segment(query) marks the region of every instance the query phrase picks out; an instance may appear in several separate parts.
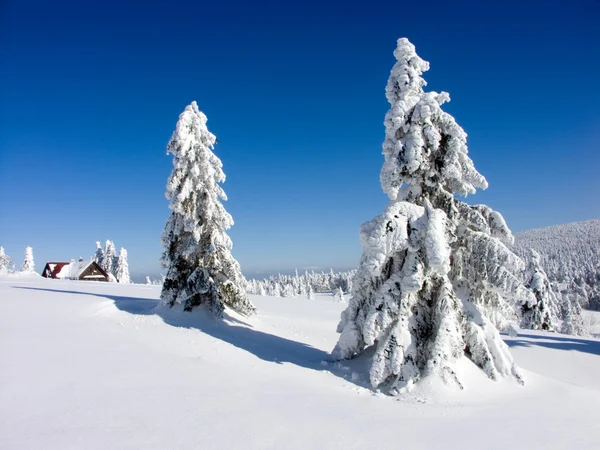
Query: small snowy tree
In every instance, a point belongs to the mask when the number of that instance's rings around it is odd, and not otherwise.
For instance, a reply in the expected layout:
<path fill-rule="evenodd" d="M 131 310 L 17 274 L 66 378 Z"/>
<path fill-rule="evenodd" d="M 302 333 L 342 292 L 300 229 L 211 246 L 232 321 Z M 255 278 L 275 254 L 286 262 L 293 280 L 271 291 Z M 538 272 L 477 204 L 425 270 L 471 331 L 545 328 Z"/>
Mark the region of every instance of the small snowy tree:
<path fill-rule="evenodd" d="M 146 276 L 145 280 L 145 284 L 147 285 L 151 285 L 153 284 L 149 276 Z"/>
<path fill-rule="evenodd" d="M 225 305 L 244 315 L 253 315 L 256 309 L 248 299 L 245 290 L 245 281 L 238 263 L 231 254 L 232 243 L 226 232 L 233 224 L 233 220 L 223 207 L 221 200 L 226 200 L 226 196 L 219 184 L 226 180 L 220 159 L 212 152 L 216 138 L 206 127 L 207 118 L 198 108 L 196 102 L 192 102 L 181 115 L 167 147 L 167 153 L 172 153 L 174 167 L 167 184 L 166 195 L 172 211 L 164 230 L 162 238 L 163 248 L 162 265 L 168 269 L 161 293 L 162 301 L 171 306 L 180 302 L 186 311 L 203 304 L 217 316 L 221 318 Z"/>
<path fill-rule="evenodd" d="M 335 292 L 335 297 L 337 300 L 338 301 L 342 303 L 344 302 L 344 293 L 341 287 L 339 287 Z"/>
<path fill-rule="evenodd" d="M 541 330 L 553 330 L 560 313 L 560 303 L 556 297 L 549 280 L 545 272 L 541 266 L 539 253 L 532 249 L 526 273 L 527 287 L 533 291 L 535 297 L 531 299 L 531 302 L 524 302 L 521 307 L 522 318 L 521 323 L 522 328 Z"/>
<path fill-rule="evenodd" d="M 100 241 L 96 241 L 96 251 L 94 257 L 94 261 L 102 268 L 104 267 L 103 263 L 104 259 L 104 251 L 101 245 Z"/>
<path fill-rule="evenodd" d="M 34 272 L 35 268 L 33 253 L 33 251 L 32 247 L 27 246 L 25 250 L 24 263 L 23 261 L 22 271 L 25 272 Z"/>
<path fill-rule="evenodd" d="M 8 268 L 10 264 L 11 258 L 5 254 L 4 248 L 0 246 L 0 273 L 8 271 Z"/>
<path fill-rule="evenodd" d="M 101 267 L 103 270 L 109 274 L 115 275 L 115 270 L 117 258 L 115 245 L 110 239 L 105 242 Z"/>
<path fill-rule="evenodd" d="M 127 284 L 131 283 L 128 264 L 127 255 L 127 249 L 121 248 L 119 253 L 115 267 L 115 276 L 118 282 L 121 283 Z"/>
<path fill-rule="evenodd" d="M 587 336 L 587 331 L 584 326 L 582 315 L 582 309 L 580 303 L 580 299 L 581 297 L 576 294 L 565 291 L 561 293 L 561 313 L 563 321 L 561 327 L 561 333 L 565 334 L 583 336 Z"/>
<path fill-rule="evenodd" d="M 493 324 L 485 315 L 487 310 L 514 311 L 513 305 L 520 299 L 528 299 L 532 294 L 523 286 L 518 275 L 525 264 L 506 247 L 514 240 L 501 215 L 484 205 L 472 206 L 456 199 L 455 194 L 465 196 L 488 186 L 485 178 L 477 172 L 467 153 L 466 133 L 440 106 L 449 100 L 448 93 L 424 92 L 425 80 L 420 76 L 430 65 L 416 54 L 414 46 L 406 39 L 400 39 L 394 54 L 397 61 L 391 72 L 386 91 L 391 107 L 385 118 L 386 134 L 383 149 L 385 160 L 381 173 L 381 185 L 391 200 L 384 213 L 361 227 L 363 254 L 354 282 L 352 296 L 338 326 L 341 335 L 332 355 L 336 359 L 351 358 L 374 346 L 374 351 L 370 353 L 370 384 L 394 395 L 409 389 L 426 375 L 462 386 L 457 369 L 457 360 L 466 356 L 492 379 L 506 376 L 521 377 L 506 346 Z"/>
<path fill-rule="evenodd" d="M 307 284 L 306 293 L 307 291 L 307 299 L 312 300 L 314 299 L 314 295 L 313 291 L 312 286 L 311 284 Z"/>

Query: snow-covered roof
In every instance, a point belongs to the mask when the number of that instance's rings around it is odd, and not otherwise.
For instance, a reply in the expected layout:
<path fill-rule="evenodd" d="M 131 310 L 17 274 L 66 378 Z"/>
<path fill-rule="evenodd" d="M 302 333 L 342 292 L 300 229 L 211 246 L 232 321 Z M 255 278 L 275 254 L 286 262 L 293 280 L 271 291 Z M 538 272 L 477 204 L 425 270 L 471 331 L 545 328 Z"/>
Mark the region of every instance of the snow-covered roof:
<path fill-rule="evenodd" d="M 45 271 L 49 268 L 51 278 L 66 279 L 80 279 L 81 275 L 93 264 L 100 270 L 101 274 L 91 275 L 84 276 L 84 279 L 100 279 L 108 277 L 104 271 L 93 261 L 72 261 L 70 262 L 51 262 L 47 263 Z"/>

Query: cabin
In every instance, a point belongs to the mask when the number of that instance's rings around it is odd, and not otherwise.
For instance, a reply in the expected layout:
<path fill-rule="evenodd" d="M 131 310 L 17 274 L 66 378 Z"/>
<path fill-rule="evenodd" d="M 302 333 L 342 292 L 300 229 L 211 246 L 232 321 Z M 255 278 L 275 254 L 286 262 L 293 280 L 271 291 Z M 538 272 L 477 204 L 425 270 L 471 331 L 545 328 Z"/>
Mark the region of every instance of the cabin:
<path fill-rule="evenodd" d="M 84 261 L 80 259 L 79 261 L 63 262 L 47 262 L 41 275 L 44 277 L 56 279 L 64 279 L 88 281 L 100 281 L 109 282 L 109 275 L 94 261 Z"/>

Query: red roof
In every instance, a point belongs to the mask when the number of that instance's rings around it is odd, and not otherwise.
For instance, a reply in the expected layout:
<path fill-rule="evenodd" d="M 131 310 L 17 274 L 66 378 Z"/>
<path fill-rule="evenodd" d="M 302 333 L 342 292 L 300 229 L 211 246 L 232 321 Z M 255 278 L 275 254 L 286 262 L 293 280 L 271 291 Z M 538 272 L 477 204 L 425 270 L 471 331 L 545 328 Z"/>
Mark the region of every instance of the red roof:
<path fill-rule="evenodd" d="M 44 268 L 43 273 L 42 271 L 42 276 L 49 278 L 56 278 L 57 275 L 65 265 L 69 265 L 71 263 L 69 262 L 48 262 Z"/>

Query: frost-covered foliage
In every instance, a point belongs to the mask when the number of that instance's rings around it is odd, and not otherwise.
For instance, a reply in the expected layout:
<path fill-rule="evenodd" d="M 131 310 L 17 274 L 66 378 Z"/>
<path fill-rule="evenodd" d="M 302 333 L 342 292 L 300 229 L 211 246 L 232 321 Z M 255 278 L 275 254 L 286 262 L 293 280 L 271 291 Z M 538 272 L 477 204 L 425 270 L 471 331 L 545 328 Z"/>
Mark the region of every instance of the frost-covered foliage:
<path fill-rule="evenodd" d="M 549 280 L 554 284 L 559 284 L 561 292 L 571 297 L 578 296 L 582 306 L 586 306 L 591 309 L 600 310 L 600 220 L 589 220 L 591 221 L 573 223 L 526 231 L 516 235 L 514 251 L 524 259 L 529 259 L 529 249 L 533 248 L 538 252 L 541 265 L 547 274 Z"/>
<path fill-rule="evenodd" d="M 10 264 L 11 258 L 5 254 L 4 248 L 0 246 L 0 273 L 8 271 L 9 266 Z"/>
<path fill-rule="evenodd" d="M 521 305 L 521 328 L 552 331 L 559 324 L 561 315 L 561 303 L 556 294 L 546 274 L 541 265 L 540 256 L 535 250 L 531 249 L 530 257 L 525 276 L 527 287 L 532 290 L 535 297 L 535 302 L 526 302 Z"/>
<path fill-rule="evenodd" d="M 94 255 L 93 259 L 102 269 L 104 262 L 104 251 L 101 245 L 100 241 L 96 241 L 96 251 Z"/>
<path fill-rule="evenodd" d="M 118 255 L 115 266 L 115 276 L 118 282 L 127 284 L 131 283 L 128 264 L 127 255 L 127 249 L 121 248 Z"/>
<path fill-rule="evenodd" d="M 110 282 L 131 283 L 127 258 L 127 252 L 123 247 L 117 256 L 115 244 L 112 240 L 106 240 L 104 247 L 103 249 L 100 242 L 96 240 L 96 251 L 92 259 L 107 273 Z M 121 252 L 125 252 L 122 256 Z"/>
<path fill-rule="evenodd" d="M 306 271 L 303 275 L 299 275 L 297 271 L 292 275 L 287 275 L 281 274 L 260 280 L 253 279 L 248 281 L 247 290 L 251 294 L 288 297 L 301 296 L 305 296 L 309 285 L 313 293 L 335 293 L 339 288 L 344 292 L 350 292 L 352 287 L 352 280 L 356 274 L 356 270 L 335 273 L 332 269 L 328 273 L 322 272 Z"/>
<path fill-rule="evenodd" d="M 342 303 L 345 301 L 344 297 L 344 293 L 340 286 L 334 294 L 334 296 L 336 299 L 338 301 Z"/>
<path fill-rule="evenodd" d="M 561 333 L 581 336 L 585 336 L 589 334 L 588 330 L 585 328 L 581 308 L 581 296 L 576 293 L 568 293 L 564 290 L 561 294 L 561 317 L 562 315 Z"/>
<path fill-rule="evenodd" d="M 488 186 L 485 178 L 476 171 L 468 153 L 465 133 L 452 117 L 441 109 L 441 105 L 450 100 L 447 93 L 424 92 L 425 81 L 420 75 L 430 67 L 416 53 L 413 45 L 406 39 L 400 39 L 395 54 L 397 61 L 391 72 L 386 91 L 391 107 L 385 118 L 386 134 L 383 149 L 385 159 L 380 178 L 383 189 L 391 200 L 383 214 L 362 225 L 360 232 L 363 251 L 351 298 L 338 326 L 341 336 L 333 352 L 335 359 L 351 358 L 371 347 L 370 383 L 393 395 L 408 389 L 425 376 L 434 376 L 462 387 L 456 369 L 458 360 L 465 355 L 493 380 L 503 376 L 521 377 L 506 346 L 489 317 L 489 312 L 495 311 L 497 321 L 505 321 L 513 315 L 515 303 L 532 298 L 519 279 L 525 264 L 508 249 L 513 238 L 501 215 L 484 205 L 472 206 L 456 199 L 455 194 L 466 195 Z"/>
<path fill-rule="evenodd" d="M 22 268 L 23 273 L 24 272 L 33 272 L 35 271 L 35 267 L 32 247 L 28 246 L 25 250 L 24 260 Z"/>
<path fill-rule="evenodd" d="M 242 314 L 252 315 L 256 310 L 247 297 L 245 289 L 246 282 L 242 274 L 238 263 L 231 254 L 232 243 L 226 232 L 233 224 L 233 220 L 223 207 L 221 200 L 226 200 L 226 196 L 219 184 L 226 180 L 220 159 L 212 152 L 216 139 L 206 126 L 207 118 L 198 108 L 196 102 L 192 102 L 181 115 L 167 147 L 167 154 L 172 154 L 174 167 L 167 184 L 166 195 L 172 212 L 166 224 L 162 237 L 163 250 L 162 265 L 168 270 L 161 294 L 162 301 L 171 306 L 180 302 L 188 312 L 195 306 L 204 305 L 218 317 L 222 316 L 225 305 Z"/>
<path fill-rule="evenodd" d="M 115 275 L 115 269 L 117 258 L 116 249 L 113 241 L 107 239 L 103 252 L 103 257 L 100 266 L 107 274 Z"/>

